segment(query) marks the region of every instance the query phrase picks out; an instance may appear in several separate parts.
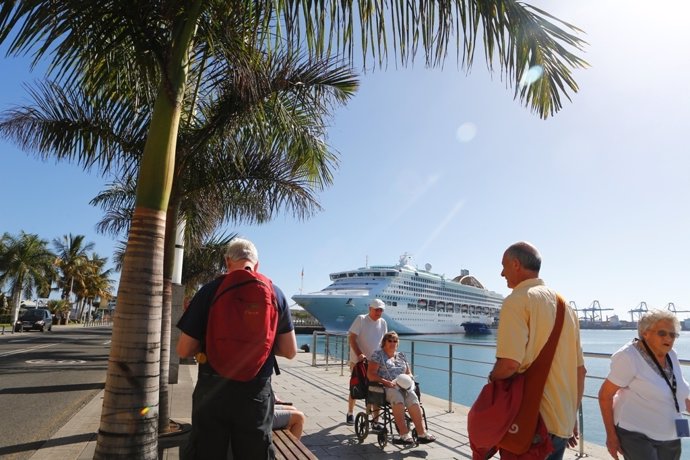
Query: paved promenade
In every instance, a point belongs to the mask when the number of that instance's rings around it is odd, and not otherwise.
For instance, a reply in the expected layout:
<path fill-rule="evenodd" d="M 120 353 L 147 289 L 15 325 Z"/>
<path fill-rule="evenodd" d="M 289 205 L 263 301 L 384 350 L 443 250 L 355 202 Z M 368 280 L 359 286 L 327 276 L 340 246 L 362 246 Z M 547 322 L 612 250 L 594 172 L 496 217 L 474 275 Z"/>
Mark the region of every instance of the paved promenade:
<path fill-rule="evenodd" d="M 383 449 L 379 448 L 375 436 L 370 434 L 361 445 L 358 441 L 353 427 L 345 424 L 346 392 L 348 377 L 341 374 L 340 365 L 325 367 L 324 363 L 316 367 L 311 367 L 311 354 L 301 353 L 293 360 L 280 359 L 281 374 L 273 379 L 275 392 L 283 399 L 291 401 L 301 410 L 307 414 L 307 420 L 302 441 L 319 459 L 368 459 L 394 459 L 408 457 L 440 460 L 447 459 L 471 459 L 471 452 L 467 435 L 466 416 L 468 408 L 455 404 L 452 412 L 448 413 L 448 402 L 426 395 L 421 395 L 430 431 L 438 437 L 437 442 L 415 447 L 404 447 L 390 443 Z M 84 460 L 93 458 L 103 393 L 101 392 L 35 453 L 31 460 Z M 191 423 L 191 396 L 196 377 L 196 365 L 180 365 L 179 383 L 171 386 L 172 419 L 181 422 Z M 593 460 L 610 458 L 603 446 L 587 445 L 584 452 Z M 179 459 L 179 447 L 162 449 L 161 458 L 170 460 Z M 564 457 L 568 460 L 577 459 L 577 451 L 569 450 Z M 357 410 L 363 410 L 360 404 Z"/>

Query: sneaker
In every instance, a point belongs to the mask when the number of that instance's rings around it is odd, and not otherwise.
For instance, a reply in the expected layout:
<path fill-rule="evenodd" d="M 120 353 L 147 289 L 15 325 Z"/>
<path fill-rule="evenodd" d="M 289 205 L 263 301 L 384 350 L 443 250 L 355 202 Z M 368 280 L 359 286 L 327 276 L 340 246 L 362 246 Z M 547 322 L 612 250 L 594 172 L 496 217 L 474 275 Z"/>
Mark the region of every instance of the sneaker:
<path fill-rule="evenodd" d="M 385 428 L 383 424 L 379 422 L 372 422 L 371 425 L 371 430 L 374 431 L 383 431 Z"/>
<path fill-rule="evenodd" d="M 353 414 L 347 414 L 346 417 L 346 424 L 350 425 L 354 425 L 354 418 Z"/>

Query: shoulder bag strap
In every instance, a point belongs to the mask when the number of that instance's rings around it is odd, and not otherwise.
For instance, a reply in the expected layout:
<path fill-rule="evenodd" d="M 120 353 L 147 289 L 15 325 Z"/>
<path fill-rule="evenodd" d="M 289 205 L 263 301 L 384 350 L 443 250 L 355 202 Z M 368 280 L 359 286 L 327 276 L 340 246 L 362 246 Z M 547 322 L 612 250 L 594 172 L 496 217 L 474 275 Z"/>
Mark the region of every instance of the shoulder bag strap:
<path fill-rule="evenodd" d="M 509 430 L 498 444 L 500 448 L 519 455 L 528 451 L 532 443 L 537 428 L 539 417 L 539 410 L 545 384 L 563 326 L 565 310 L 565 302 L 561 296 L 557 294 L 557 308 L 555 324 L 547 341 L 534 361 L 523 374 L 517 375 L 513 378 L 524 379 L 520 408 Z"/>

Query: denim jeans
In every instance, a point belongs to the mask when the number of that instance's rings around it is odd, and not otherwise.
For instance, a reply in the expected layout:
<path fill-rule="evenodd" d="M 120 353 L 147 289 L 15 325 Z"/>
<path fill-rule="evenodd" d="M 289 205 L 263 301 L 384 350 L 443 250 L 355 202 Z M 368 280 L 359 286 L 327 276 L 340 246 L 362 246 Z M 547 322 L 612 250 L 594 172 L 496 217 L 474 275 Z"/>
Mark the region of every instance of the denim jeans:
<path fill-rule="evenodd" d="M 550 435 L 554 450 L 545 460 L 562 460 L 566 448 L 568 443 L 568 438 L 564 438 L 553 435 Z"/>

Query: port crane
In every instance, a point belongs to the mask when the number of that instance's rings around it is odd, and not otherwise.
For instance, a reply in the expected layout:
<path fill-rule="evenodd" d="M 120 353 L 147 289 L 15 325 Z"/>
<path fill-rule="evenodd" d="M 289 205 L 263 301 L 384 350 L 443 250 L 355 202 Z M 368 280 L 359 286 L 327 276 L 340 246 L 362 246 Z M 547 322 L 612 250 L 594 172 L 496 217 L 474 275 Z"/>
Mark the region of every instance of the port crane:
<path fill-rule="evenodd" d="M 585 321 L 602 321 L 604 320 L 602 312 L 605 311 L 612 311 L 614 308 L 602 308 L 598 300 L 594 300 L 589 307 L 578 310 L 584 313 L 582 319 Z M 571 301 L 571 306 L 573 303 Z"/>
<path fill-rule="evenodd" d="M 648 308 L 646 302 L 642 301 L 637 307 L 628 311 L 631 315 L 631 322 L 636 322 L 635 315 L 636 313 L 637 315 L 638 320 L 643 314 L 648 312 Z"/>
<path fill-rule="evenodd" d="M 675 314 L 680 313 L 690 313 L 690 310 L 677 310 L 674 303 L 673 302 L 669 302 L 667 306 L 667 309 Z"/>

